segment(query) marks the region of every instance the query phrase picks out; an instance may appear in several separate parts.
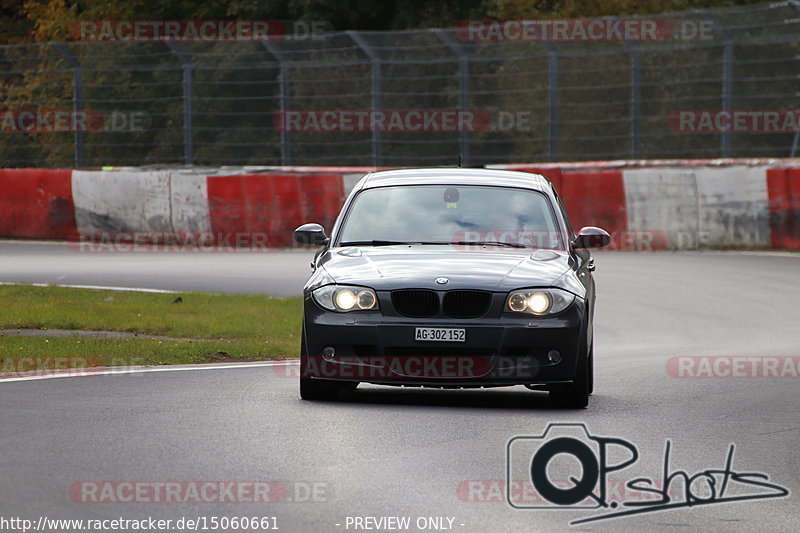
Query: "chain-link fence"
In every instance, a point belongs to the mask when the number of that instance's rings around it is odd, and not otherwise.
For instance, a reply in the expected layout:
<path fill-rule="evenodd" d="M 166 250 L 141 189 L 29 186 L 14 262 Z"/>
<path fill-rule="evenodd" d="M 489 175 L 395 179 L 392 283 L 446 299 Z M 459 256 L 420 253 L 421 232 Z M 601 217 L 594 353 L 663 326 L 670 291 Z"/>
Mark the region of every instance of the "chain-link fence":
<path fill-rule="evenodd" d="M 456 29 L 391 32 L 339 32 L 294 39 L 247 41 L 66 42 L 0 47 L 0 161 L 4 167 L 39 166 L 43 167 L 168 164 L 223 165 L 419 165 L 466 164 L 642 158 L 784 157 L 798 154 L 798 118 L 800 114 L 800 3 L 780 2 L 742 7 L 633 18 L 560 23 L 522 22 L 467 21 Z"/>

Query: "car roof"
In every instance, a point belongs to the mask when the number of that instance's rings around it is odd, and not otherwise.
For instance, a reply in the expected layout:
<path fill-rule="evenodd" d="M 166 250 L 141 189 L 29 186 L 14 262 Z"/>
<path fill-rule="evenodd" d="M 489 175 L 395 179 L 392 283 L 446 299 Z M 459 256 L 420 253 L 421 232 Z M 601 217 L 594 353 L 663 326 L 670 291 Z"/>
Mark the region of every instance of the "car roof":
<path fill-rule="evenodd" d="M 549 181 L 541 175 L 532 173 L 497 169 L 473 168 L 441 168 L 423 168 L 390 170 L 373 172 L 364 177 L 361 189 L 402 185 L 484 185 L 523 188 L 543 191 L 549 188 Z"/>

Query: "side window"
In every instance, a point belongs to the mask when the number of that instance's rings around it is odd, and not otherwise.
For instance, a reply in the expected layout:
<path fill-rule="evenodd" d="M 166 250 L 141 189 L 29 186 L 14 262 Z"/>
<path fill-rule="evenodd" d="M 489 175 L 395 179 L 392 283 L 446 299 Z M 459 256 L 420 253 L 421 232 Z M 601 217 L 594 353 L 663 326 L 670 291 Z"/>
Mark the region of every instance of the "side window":
<path fill-rule="evenodd" d="M 553 193 L 556 199 L 557 204 L 565 222 L 567 231 L 571 238 L 575 238 L 575 233 L 573 229 L 567 212 L 560 198 L 553 187 Z"/>

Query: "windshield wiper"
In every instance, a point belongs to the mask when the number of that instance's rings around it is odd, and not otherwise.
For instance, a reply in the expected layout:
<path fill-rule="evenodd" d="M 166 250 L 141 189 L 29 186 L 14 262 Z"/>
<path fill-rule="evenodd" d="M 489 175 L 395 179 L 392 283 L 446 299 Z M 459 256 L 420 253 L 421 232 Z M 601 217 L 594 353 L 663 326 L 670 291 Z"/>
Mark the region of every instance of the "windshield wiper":
<path fill-rule="evenodd" d="M 470 242 L 464 241 L 454 241 L 446 242 L 422 242 L 417 244 L 428 245 L 450 245 L 473 246 L 489 245 L 490 246 L 498 246 L 516 248 L 528 248 L 524 245 L 519 243 L 496 241 L 474 241 Z"/>
<path fill-rule="evenodd" d="M 362 240 L 358 241 L 348 241 L 339 243 L 339 246 L 380 246 L 399 245 L 418 244 L 418 243 L 402 241 L 384 240 Z"/>
<path fill-rule="evenodd" d="M 450 245 L 473 246 L 484 246 L 482 245 L 509 247 L 512 248 L 528 248 L 524 245 L 519 243 L 496 241 L 477 241 L 473 242 L 461 241 L 442 241 L 438 242 L 430 241 L 419 241 L 415 242 L 409 241 L 377 240 L 363 240 L 359 241 L 348 241 L 339 243 L 339 246 L 379 246 L 402 245 Z"/>

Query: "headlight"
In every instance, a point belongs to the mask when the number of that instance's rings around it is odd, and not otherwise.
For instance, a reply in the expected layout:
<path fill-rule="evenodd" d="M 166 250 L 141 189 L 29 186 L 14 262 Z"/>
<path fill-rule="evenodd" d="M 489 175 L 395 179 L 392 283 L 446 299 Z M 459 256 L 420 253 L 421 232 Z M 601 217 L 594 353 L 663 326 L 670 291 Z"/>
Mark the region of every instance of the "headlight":
<path fill-rule="evenodd" d="M 376 294 L 372 289 L 352 286 L 327 285 L 312 291 L 312 296 L 315 302 L 322 307 L 329 310 L 344 312 L 364 310 L 372 310 L 378 308 Z"/>
<path fill-rule="evenodd" d="M 559 289 L 527 289 L 523 290 L 513 291 L 509 294 L 506 304 L 506 311 L 530 314 L 540 316 L 557 314 L 566 309 L 574 302 L 575 295 Z"/>

